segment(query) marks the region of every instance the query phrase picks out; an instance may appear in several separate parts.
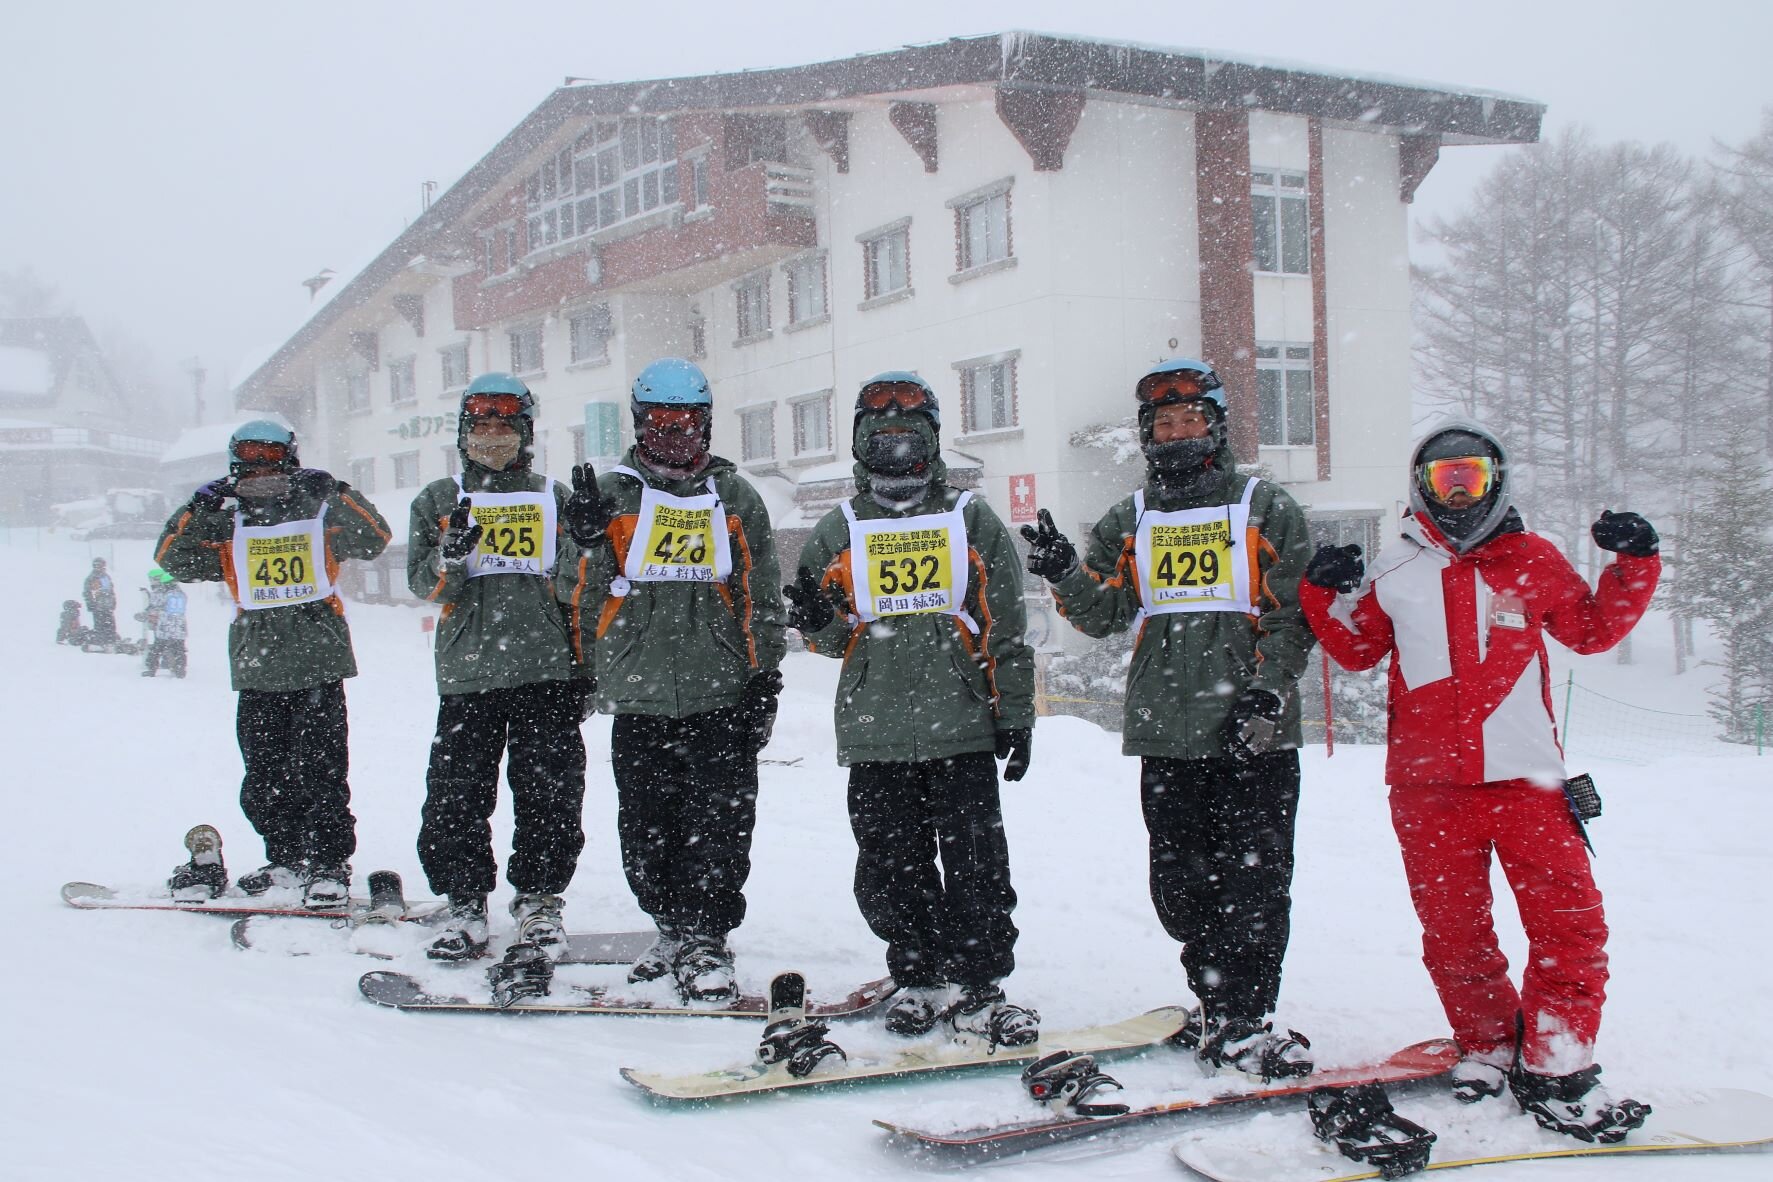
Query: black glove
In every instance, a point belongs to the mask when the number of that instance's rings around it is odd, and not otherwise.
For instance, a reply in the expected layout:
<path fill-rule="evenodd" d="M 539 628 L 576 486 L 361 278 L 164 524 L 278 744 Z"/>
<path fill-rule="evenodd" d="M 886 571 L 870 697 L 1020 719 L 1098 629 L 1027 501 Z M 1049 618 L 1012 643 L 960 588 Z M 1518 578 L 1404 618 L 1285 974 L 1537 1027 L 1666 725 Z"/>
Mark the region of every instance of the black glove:
<path fill-rule="evenodd" d="M 1049 511 L 1041 508 L 1037 513 L 1038 527 L 1023 525 L 1020 531 L 1031 547 L 1026 563 L 1026 571 L 1056 583 L 1075 567 L 1077 559 L 1075 546 L 1057 529 Z"/>
<path fill-rule="evenodd" d="M 464 496 L 451 512 L 445 531 L 440 541 L 440 550 L 443 561 L 452 565 L 464 563 L 479 541 L 483 530 L 478 522 L 471 519 L 471 500 Z"/>
<path fill-rule="evenodd" d="M 1274 748 L 1283 712 L 1283 702 L 1273 691 L 1251 687 L 1241 692 L 1233 703 L 1221 733 L 1223 744 L 1230 758 L 1242 761 L 1264 754 Z"/>
<path fill-rule="evenodd" d="M 1032 729 L 1024 727 L 998 730 L 995 736 L 995 750 L 996 758 L 1007 761 L 1003 770 L 1003 779 L 1012 782 L 1021 780 L 1029 767 L 1031 755 Z"/>
<path fill-rule="evenodd" d="M 1615 512 L 1605 509 L 1590 529 L 1595 545 L 1606 551 L 1638 557 L 1649 557 L 1659 553 L 1659 539 L 1656 529 L 1642 516 L 1633 512 Z"/>
<path fill-rule="evenodd" d="M 225 498 L 237 496 L 237 491 L 233 480 L 229 476 L 210 481 L 196 489 L 190 501 L 193 508 L 207 512 L 221 512 L 225 507 Z"/>
<path fill-rule="evenodd" d="M 820 586 L 817 576 L 807 568 L 800 568 L 797 575 L 797 583 L 783 587 L 783 594 L 788 603 L 787 626 L 807 635 L 818 632 L 829 626 L 835 617 L 836 609 L 832 600 Z"/>
<path fill-rule="evenodd" d="M 572 473 L 573 491 L 564 508 L 568 532 L 579 546 L 588 548 L 601 542 L 604 538 L 611 519 L 609 506 L 600 493 L 594 468 L 590 463 L 575 466 Z"/>
<path fill-rule="evenodd" d="M 778 700 L 783 684 L 782 675 L 777 669 L 755 673 L 744 686 L 738 706 L 741 739 L 750 742 L 753 756 L 769 743 L 778 709 Z"/>
<path fill-rule="evenodd" d="M 1313 585 L 1343 593 L 1352 592 L 1358 588 L 1364 576 L 1364 563 L 1361 559 L 1362 549 L 1357 543 L 1339 547 L 1321 544 L 1305 569 L 1304 579 Z"/>
<path fill-rule="evenodd" d="M 298 497 L 316 500 L 326 500 L 338 487 L 338 481 L 330 474 L 324 471 L 315 469 L 299 469 L 289 474 L 291 493 Z"/>

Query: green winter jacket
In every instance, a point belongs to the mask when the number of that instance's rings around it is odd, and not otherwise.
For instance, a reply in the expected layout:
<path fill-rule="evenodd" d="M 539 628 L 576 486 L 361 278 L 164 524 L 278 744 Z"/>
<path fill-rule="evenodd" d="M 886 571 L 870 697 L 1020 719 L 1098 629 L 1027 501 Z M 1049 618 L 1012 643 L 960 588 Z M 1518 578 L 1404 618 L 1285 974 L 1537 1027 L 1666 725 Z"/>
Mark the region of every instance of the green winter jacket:
<path fill-rule="evenodd" d="M 866 623 L 840 613 L 826 628 L 805 638 L 811 650 L 843 661 L 834 708 L 839 765 L 869 762 L 919 762 L 966 753 L 994 751 L 997 731 L 1034 727 L 1032 650 L 1024 643 L 1026 619 L 1020 559 L 1008 531 L 987 503 L 975 494 L 962 511 L 969 549 L 965 609 L 982 631 L 976 638 L 956 617 L 935 613 L 909 614 Z M 842 590 L 845 605 L 854 603 L 848 522 L 839 507 L 822 518 L 800 552 L 799 567 L 818 575 L 822 585 Z M 859 463 L 854 468 L 858 494 L 849 502 L 858 519 L 897 518 L 951 510 L 961 492 L 946 485 L 946 468 L 938 459 L 924 500 L 902 512 L 882 506 L 868 493 L 868 470 Z"/>
<path fill-rule="evenodd" d="M 1258 617 L 1232 612 L 1202 612 L 1141 616 L 1132 545 L 1137 526 L 1132 496 L 1118 503 L 1092 528 L 1083 561 L 1054 586 L 1060 614 L 1083 633 L 1097 638 L 1139 627 L 1127 679 L 1122 752 L 1128 755 L 1191 759 L 1226 756 L 1220 732 L 1236 695 L 1249 686 L 1274 692 L 1285 704 L 1278 745 L 1297 748 L 1302 741 L 1297 685 L 1314 642 L 1299 605 L 1298 584 L 1311 553 L 1305 512 L 1282 488 L 1259 480 L 1251 500 L 1249 524 L 1260 574 Z M 1214 460 L 1225 475 L 1204 493 L 1183 496 L 1148 480 L 1143 493 L 1148 508 L 1168 511 L 1238 503 L 1251 477 L 1236 473 L 1229 449 L 1223 446 Z"/>
<path fill-rule="evenodd" d="M 336 593 L 324 600 L 261 610 L 238 610 L 229 632 L 231 679 L 235 691 L 289 692 L 308 689 L 355 676 L 357 672 L 342 601 Z M 172 514 L 156 546 L 156 563 L 180 582 L 224 581 L 238 597 L 233 566 L 234 507 L 212 512 L 191 501 Z M 358 491 L 341 482 L 325 500 L 326 562 L 336 581 L 338 563 L 344 559 L 372 559 L 381 554 L 392 538 L 387 523 L 371 503 Z M 312 519 L 321 511 L 321 499 L 297 494 L 273 503 L 247 502 L 243 508 L 248 526 L 260 526 Z"/>
<path fill-rule="evenodd" d="M 643 468 L 631 447 L 621 463 L 652 487 L 675 496 L 703 496 L 711 477 L 726 517 L 732 574 L 721 583 L 630 582 L 621 575 L 638 525 L 643 484 L 633 476 L 608 470 L 598 477 L 598 487 L 612 511 L 607 543 L 587 552 L 585 595 L 587 625 L 596 611 L 594 651 L 600 713 L 643 714 L 678 718 L 738 704 L 743 687 L 755 673 L 777 669 L 785 652 L 781 577 L 768 513 L 758 493 L 729 460 L 714 456 L 700 476 L 678 482 Z"/>
<path fill-rule="evenodd" d="M 578 660 L 576 598 L 582 585 L 583 559 L 565 528 L 564 506 L 569 494 L 562 484 L 524 468 L 496 472 L 470 466 L 468 498 L 480 491 L 495 493 L 551 491 L 556 506 L 555 561 L 551 576 L 504 574 L 469 578 L 464 566 L 444 568 L 438 546 L 449 515 L 464 493 L 454 477 L 432 481 L 412 502 L 407 563 L 408 586 L 416 597 L 443 605 L 435 637 L 435 666 L 439 695 L 467 694 L 590 675 Z"/>

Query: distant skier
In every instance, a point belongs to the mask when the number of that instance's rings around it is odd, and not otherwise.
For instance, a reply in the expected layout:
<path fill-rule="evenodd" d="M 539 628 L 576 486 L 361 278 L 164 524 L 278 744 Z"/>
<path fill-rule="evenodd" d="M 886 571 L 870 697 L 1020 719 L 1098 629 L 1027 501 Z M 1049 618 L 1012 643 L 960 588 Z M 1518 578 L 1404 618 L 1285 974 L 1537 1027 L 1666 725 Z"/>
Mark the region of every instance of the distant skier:
<path fill-rule="evenodd" d="M 1004 779 L 1020 781 L 1029 764 L 1033 723 L 1033 655 L 1026 642 L 1021 564 L 1011 535 L 985 501 L 948 484 L 940 450 L 940 410 L 934 389 L 911 372 L 889 371 L 867 381 L 858 393 L 852 425 L 856 495 L 825 514 L 801 550 L 789 619 L 814 651 L 843 660 L 834 706 L 839 764 L 850 768 L 848 806 L 858 850 L 854 895 L 872 931 L 887 943 L 887 966 L 901 990 L 885 1016 L 889 1031 L 920 1036 L 944 1022 L 996 1045 L 1025 1046 L 1038 1038 L 1039 1014 L 1007 1000 L 1000 983 L 1015 967 L 1014 905 L 995 759 L 1007 758 Z"/>
<path fill-rule="evenodd" d="M 93 623 L 88 632 L 86 644 L 113 646 L 120 640 L 116 625 L 117 596 L 114 583 L 107 570 L 105 559 L 94 559 L 88 576 L 83 584 L 82 593 L 86 608 L 93 618 Z"/>
<path fill-rule="evenodd" d="M 177 582 L 164 570 L 157 566 L 149 570 L 149 600 L 144 619 L 152 638 L 147 647 L 142 676 L 153 677 L 159 668 L 164 667 L 181 679 L 186 676 L 186 620 L 187 598 Z"/>
<path fill-rule="evenodd" d="M 1026 569 L 1052 582 L 1059 610 L 1072 625 L 1091 637 L 1137 630 L 1125 695 L 1124 752 L 1141 758 L 1141 801 L 1149 838 L 1151 896 L 1164 928 L 1176 940 L 1201 1016 L 1182 1036 L 1205 1069 L 1229 1068 L 1265 1079 L 1309 1074 L 1313 1065 L 1305 1038 L 1271 1027 L 1288 940 L 1302 736 L 1297 685 L 1313 642 L 1299 608 L 1296 587 L 1309 556 L 1306 514 L 1274 483 L 1238 473 L 1227 436 L 1226 401 L 1220 378 L 1205 361 L 1178 357 L 1156 365 L 1136 383 L 1137 422 L 1149 473 L 1142 489 L 1111 507 L 1092 529 L 1084 562 L 1042 509 L 1039 528 L 1022 527 L 1031 546 Z"/>
<path fill-rule="evenodd" d="M 586 464 L 574 473 L 575 491 L 566 514 L 587 556 L 586 605 L 598 604 L 595 643 L 598 710 L 615 716 L 611 737 L 623 866 L 634 896 L 658 927 L 658 940 L 630 969 L 635 982 L 672 976 L 685 998 L 725 1001 L 737 995 L 728 934 L 744 919 L 758 786 L 757 759 L 774 726 L 785 646 L 779 570 L 769 517 L 762 499 L 731 461 L 711 454 L 712 393 L 702 370 L 686 360 L 665 357 L 646 366 L 631 384 L 631 405 L 636 441 L 619 465 L 597 477 Z"/>
<path fill-rule="evenodd" d="M 200 487 L 169 520 L 156 549 L 156 562 L 169 576 L 182 582 L 221 581 L 238 607 L 228 635 L 233 688 L 238 692 L 237 736 L 245 769 L 241 790 L 241 808 L 265 842 L 267 864 L 237 881 L 242 892 L 259 896 L 274 888 L 301 889 L 303 905 L 316 910 L 346 906 L 356 834 L 348 780 L 347 712 L 343 681 L 357 672 L 337 579 L 340 560 L 376 558 L 391 539 L 386 522 L 363 495 L 321 470 L 299 468 L 295 435 L 279 423 L 259 419 L 240 426 L 229 439 L 229 474 Z M 226 889 L 220 861 L 194 861 L 176 871 L 170 883 L 175 893 Z"/>
<path fill-rule="evenodd" d="M 65 600 L 62 605 L 57 628 L 56 644 L 79 645 L 84 644 L 87 631 L 81 624 L 81 603 L 77 600 Z"/>
<path fill-rule="evenodd" d="M 430 482 L 412 502 L 406 578 L 414 596 L 443 606 L 434 646 L 439 708 L 430 754 L 418 849 L 431 889 L 449 900 L 449 914 L 428 952 L 436 960 L 465 960 L 484 955 L 488 944 L 486 899 L 498 882 L 490 819 L 497 805 L 500 758 L 504 757 L 516 824 L 505 876 L 517 892 L 509 907 L 526 950 L 563 943 L 562 895 L 573 877 L 584 842 L 581 820 L 586 756 L 580 728 L 590 684 L 577 654 L 576 625 L 569 614 L 582 578 L 579 550 L 565 531 L 566 488 L 533 470 L 536 402 L 526 384 L 506 373 L 476 376 L 461 396 L 456 426 L 462 474 Z"/>
<path fill-rule="evenodd" d="M 1415 907 L 1423 927 L 1424 960 L 1465 1058 L 1451 1077 L 1457 1096 L 1471 1102 L 1511 1087 L 1517 1102 L 1545 1127 L 1584 1140 L 1617 1141 L 1642 1123 L 1648 1108 L 1600 1087 L 1593 1052 L 1605 993 L 1607 928 L 1580 830 L 1562 790 L 1567 775 L 1550 705 L 1545 634 L 1581 653 L 1603 652 L 1625 637 L 1650 603 L 1660 572 L 1657 532 L 1638 514 L 1604 512 L 1591 529 L 1596 545 L 1617 555 L 1593 591 L 1548 540 L 1527 531 L 1509 499 L 1509 468 L 1497 435 L 1476 423 L 1452 423 L 1430 432 L 1411 456 L 1410 513 L 1368 572 L 1356 546 L 1318 548 L 1301 593 L 1308 619 L 1329 653 L 1347 669 L 1368 669 L 1390 656 L 1387 780 L 1392 814 Z M 1507 874 L 1529 943 L 1522 986 L 1513 985 L 1493 927 L 1491 884 L 1492 851 Z M 1339 605 L 1337 592 L 1358 592 Z"/>

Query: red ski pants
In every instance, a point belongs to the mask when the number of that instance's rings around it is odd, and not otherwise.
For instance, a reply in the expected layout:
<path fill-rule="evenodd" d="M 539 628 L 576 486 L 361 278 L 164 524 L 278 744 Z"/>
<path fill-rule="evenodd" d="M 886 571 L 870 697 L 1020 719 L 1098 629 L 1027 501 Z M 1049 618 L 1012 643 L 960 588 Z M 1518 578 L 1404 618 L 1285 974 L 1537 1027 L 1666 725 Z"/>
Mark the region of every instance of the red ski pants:
<path fill-rule="evenodd" d="M 1581 835 L 1562 792 L 1509 780 L 1480 786 L 1393 787 L 1389 802 L 1415 909 L 1423 926 L 1424 960 L 1463 1051 L 1507 1067 L 1512 1062 L 1518 1014 L 1523 1023 L 1520 1057 L 1528 1071 L 1561 1076 L 1591 1065 L 1608 975 L 1605 945 L 1608 929 Z M 1493 925 L 1490 866 L 1493 849 L 1513 891 L 1529 944 L 1521 989 L 1512 985 Z"/>

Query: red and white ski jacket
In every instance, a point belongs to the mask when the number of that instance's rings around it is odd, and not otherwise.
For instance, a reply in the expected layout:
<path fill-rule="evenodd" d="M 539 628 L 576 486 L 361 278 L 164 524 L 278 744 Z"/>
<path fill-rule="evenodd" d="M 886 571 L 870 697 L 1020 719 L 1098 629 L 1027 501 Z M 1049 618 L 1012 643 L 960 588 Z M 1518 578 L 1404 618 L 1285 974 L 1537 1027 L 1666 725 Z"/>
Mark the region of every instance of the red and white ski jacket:
<path fill-rule="evenodd" d="M 1646 610 L 1660 575 L 1660 558 L 1620 555 L 1603 572 L 1594 592 L 1550 541 L 1522 529 L 1512 511 L 1502 532 L 1460 556 L 1431 524 L 1413 515 L 1404 520 L 1399 538 L 1382 549 L 1352 605 L 1338 602 L 1336 592 L 1302 581 L 1301 603 L 1311 627 L 1328 653 L 1347 669 L 1364 671 L 1390 654 L 1387 782 L 1393 785 L 1464 785 L 1519 780 L 1560 785 L 1566 775 L 1551 702 L 1545 633 L 1580 654 L 1603 652 L 1623 638 Z"/>

